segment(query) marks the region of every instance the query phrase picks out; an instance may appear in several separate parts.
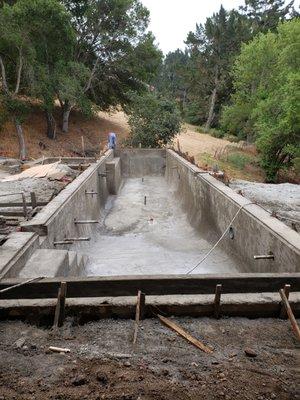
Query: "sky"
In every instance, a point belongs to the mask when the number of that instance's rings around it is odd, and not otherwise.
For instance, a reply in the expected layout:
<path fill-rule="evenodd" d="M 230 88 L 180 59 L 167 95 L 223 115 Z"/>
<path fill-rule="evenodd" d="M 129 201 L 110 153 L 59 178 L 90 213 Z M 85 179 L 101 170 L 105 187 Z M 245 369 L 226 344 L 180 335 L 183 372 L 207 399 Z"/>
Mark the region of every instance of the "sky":
<path fill-rule="evenodd" d="M 226 10 L 239 7 L 239 6 L 244 4 L 244 0 L 141 0 L 144 5 L 150 10 L 150 16 L 151 20 L 150 25 L 150 30 L 154 33 L 160 48 L 165 54 L 178 48 L 184 48 L 184 41 L 186 38 L 189 31 L 194 31 L 196 24 L 205 22 L 206 18 L 217 12 L 222 4 Z"/>

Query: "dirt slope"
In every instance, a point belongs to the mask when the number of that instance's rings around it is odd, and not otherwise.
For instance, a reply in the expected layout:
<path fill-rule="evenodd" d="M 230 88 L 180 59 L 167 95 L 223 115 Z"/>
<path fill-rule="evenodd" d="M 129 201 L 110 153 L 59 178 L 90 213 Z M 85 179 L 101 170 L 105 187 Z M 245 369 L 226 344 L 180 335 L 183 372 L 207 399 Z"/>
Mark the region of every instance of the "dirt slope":
<path fill-rule="evenodd" d="M 125 114 L 120 111 L 109 114 L 101 112 L 96 116 L 90 119 L 84 117 L 78 112 L 72 112 L 70 120 L 70 129 L 68 134 L 62 133 L 58 126 L 57 139 L 55 140 L 48 139 L 45 133 L 45 119 L 43 113 L 38 107 L 34 107 L 31 113 L 23 125 L 24 134 L 28 150 L 28 158 L 37 158 L 44 156 L 73 156 L 82 151 L 82 137 L 83 135 L 86 149 L 98 149 L 103 148 L 107 141 L 107 135 L 111 130 L 117 133 L 119 142 L 128 136 L 129 130 Z M 9 123 L 0 132 L 0 156 L 18 157 L 18 142 L 14 126 Z M 55 111 L 56 121 L 60 121 L 60 110 L 58 107 Z"/>
<path fill-rule="evenodd" d="M 184 152 L 188 152 L 189 154 L 193 156 L 197 159 L 201 154 L 205 153 L 209 154 L 214 155 L 216 151 L 222 149 L 228 145 L 238 147 L 238 145 L 232 143 L 227 140 L 217 138 L 213 137 L 208 134 L 200 133 L 196 131 L 196 127 L 188 124 L 184 124 L 183 128 L 180 134 L 175 138 L 179 140 L 180 146 Z"/>

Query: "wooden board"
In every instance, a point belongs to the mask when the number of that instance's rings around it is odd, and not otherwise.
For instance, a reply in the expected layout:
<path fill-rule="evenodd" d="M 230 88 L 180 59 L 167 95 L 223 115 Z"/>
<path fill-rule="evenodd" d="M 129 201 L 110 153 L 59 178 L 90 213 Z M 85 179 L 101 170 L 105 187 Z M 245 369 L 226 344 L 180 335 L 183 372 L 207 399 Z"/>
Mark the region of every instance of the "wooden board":
<path fill-rule="evenodd" d="M 211 275 L 169 275 L 147 276 L 112 276 L 104 277 L 68 277 L 64 279 L 67 283 L 68 287 L 68 298 L 99 297 L 99 293 L 103 297 L 135 296 L 139 289 L 146 295 L 169 295 L 192 294 L 214 294 L 217 283 L 222 285 L 222 293 L 250 293 L 277 292 L 286 284 L 290 284 L 294 291 L 300 291 L 300 273 L 283 274 L 261 274 Z M 56 298 L 60 282 L 59 278 L 46 278 L 41 281 L 22 286 L 2 294 L 0 299 L 24 299 L 47 298 Z M 0 281 L 0 290 L 9 286 L 22 282 L 22 279 L 8 279 Z"/>
<path fill-rule="evenodd" d="M 158 317 L 162 323 L 176 332 L 185 339 L 199 349 L 208 354 L 213 352 L 214 351 L 207 346 L 202 343 L 202 342 L 195 338 L 179 326 L 169 319 L 164 317 L 160 315 L 158 315 Z"/>

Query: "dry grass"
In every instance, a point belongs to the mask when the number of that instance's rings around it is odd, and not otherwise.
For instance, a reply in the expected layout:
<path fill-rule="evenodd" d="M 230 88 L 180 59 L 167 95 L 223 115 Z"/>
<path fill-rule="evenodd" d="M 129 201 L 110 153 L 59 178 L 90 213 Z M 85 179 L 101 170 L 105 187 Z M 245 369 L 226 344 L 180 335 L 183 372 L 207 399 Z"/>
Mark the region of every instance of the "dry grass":
<path fill-rule="evenodd" d="M 199 133 L 196 126 L 185 124 L 180 134 L 176 136 L 175 148 L 179 142 L 180 149 L 183 153 L 187 153 L 194 158 L 196 164 L 205 169 L 211 169 L 217 166 L 223 171 L 229 179 L 243 179 L 253 181 L 263 182 L 265 178 L 263 171 L 258 165 L 256 161 L 256 150 L 254 146 L 248 146 L 243 142 L 237 143 L 233 143 L 227 140 L 213 137 L 208 134 Z"/>
<path fill-rule="evenodd" d="M 28 158 L 38 158 L 44 156 L 73 156 L 82 151 L 82 137 L 83 135 L 86 149 L 97 150 L 103 149 L 107 142 L 107 136 L 110 131 L 114 131 L 117 133 L 119 142 L 128 137 L 129 128 L 125 114 L 119 111 L 110 114 L 101 112 L 98 115 L 88 119 L 84 117 L 79 112 L 73 111 L 70 118 L 69 134 L 62 133 L 58 126 L 56 139 L 52 140 L 47 137 L 45 132 L 46 128 L 46 123 L 44 115 L 40 108 L 35 104 L 31 110 L 30 114 L 23 125 L 23 129 L 28 152 Z M 18 140 L 16 135 L 15 128 L 12 123 L 7 123 L 0 133 L 0 155 L 10 157 L 18 157 Z M 58 124 L 60 121 L 60 110 L 58 106 L 54 114 Z"/>

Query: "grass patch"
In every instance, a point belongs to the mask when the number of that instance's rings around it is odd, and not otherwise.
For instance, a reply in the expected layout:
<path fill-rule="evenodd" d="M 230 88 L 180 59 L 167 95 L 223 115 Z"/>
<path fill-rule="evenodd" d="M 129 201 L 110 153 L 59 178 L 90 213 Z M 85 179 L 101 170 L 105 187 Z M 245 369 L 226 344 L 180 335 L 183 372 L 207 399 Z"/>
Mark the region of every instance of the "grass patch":
<path fill-rule="evenodd" d="M 238 169 L 243 170 L 246 166 L 248 164 L 252 164 L 250 163 L 256 162 L 256 158 L 249 154 L 244 153 L 240 152 L 232 152 L 227 155 L 227 160 L 225 160 Z"/>
<path fill-rule="evenodd" d="M 224 137 L 224 133 L 223 132 L 219 130 L 214 128 L 210 128 L 208 129 L 203 126 L 201 126 L 197 128 L 197 132 L 202 133 L 208 134 L 216 138 L 222 138 Z"/>

